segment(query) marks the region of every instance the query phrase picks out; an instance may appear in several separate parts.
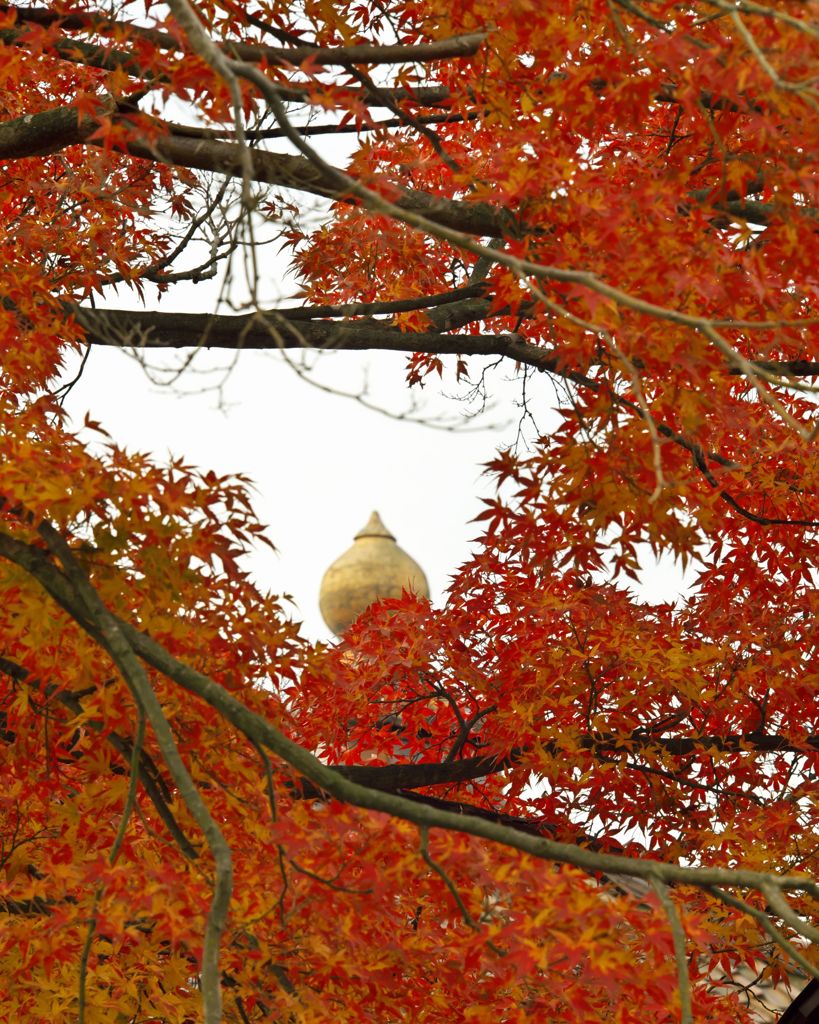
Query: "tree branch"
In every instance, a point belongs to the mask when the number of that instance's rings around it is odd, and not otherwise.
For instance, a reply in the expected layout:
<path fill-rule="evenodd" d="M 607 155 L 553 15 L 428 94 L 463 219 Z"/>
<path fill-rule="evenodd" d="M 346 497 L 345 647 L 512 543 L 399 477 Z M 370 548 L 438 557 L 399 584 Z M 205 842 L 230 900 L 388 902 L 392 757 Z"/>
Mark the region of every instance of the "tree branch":
<path fill-rule="evenodd" d="M 819 751 L 819 735 L 808 734 L 799 741 L 774 734 L 752 733 L 743 734 L 671 736 L 632 733 L 621 736 L 585 734 L 571 737 L 570 749 L 588 750 L 594 754 L 608 757 L 617 753 L 664 753 L 672 757 L 705 756 L 716 753 L 741 753 L 767 755 L 773 753 L 804 754 Z M 333 765 L 334 770 L 353 781 L 385 791 L 407 790 L 466 781 L 491 775 L 514 766 L 525 754 L 524 748 L 514 748 L 506 754 L 472 757 L 450 762 L 421 762 L 378 766 L 360 765 Z M 550 740 L 541 746 L 553 756 L 560 756 L 566 748 L 559 740 Z"/>
<path fill-rule="evenodd" d="M 483 236 L 518 235 L 521 227 L 511 212 L 495 208 L 486 203 L 471 203 L 437 197 L 427 193 L 393 186 L 391 199 L 397 207 L 407 212 L 420 214 L 429 221 L 473 235 Z M 130 155 L 155 161 L 243 178 L 242 148 L 235 143 L 168 135 L 151 142 L 133 138 L 126 146 Z M 251 149 L 247 151 L 253 181 L 290 188 L 327 198 L 354 201 L 351 195 L 338 187 L 336 177 L 325 174 L 304 157 Z"/>
<path fill-rule="evenodd" d="M 227 56 L 255 63 L 262 62 L 278 66 L 296 66 L 309 59 L 312 63 L 323 66 L 338 66 L 418 63 L 474 55 L 490 32 L 486 30 L 417 44 L 360 44 L 338 47 L 315 47 L 311 45 L 279 47 L 227 39 L 220 40 L 220 47 Z M 114 19 L 102 12 L 90 11 L 62 16 L 45 8 L 29 8 L 3 4 L 0 11 L 14 11 L 18 24 L 29 23 L 47 27 L 56 24 L 66 31 L 78 31 L 121 36 L 125 34 L 143 40 L 164 51 L 185 52 L 183 40 L 173 34 Z M 105 55 L 114 54 L 119 64 L 135 63 L 136 58 L 129 53 L 104 47 Z M 64 36 L 51 43 L 59 50 L 68 50 L 79 45 L 72 37 Z M 15 42 L 25 43 L 25 34 L 19 33 Z M 103 52 L 103 48 L 94 45 L 94 49 Z"/>
<path fill-rule="evenodd" d="M 84 113 L 80 114 L 74 107 L 58 107 L 36 114 L 28 114 L 10 121 L 0 123 L 0 159 L 16 159 L 45 155 L 83 142 L 100 127 L 99 120 Z M 111 115 L 116 107 L 113 98 L 109 97 L 101 106 L 99 116 Z"/>
<path fill-rule="evenodd" d="M 418 351 L 441 354 L 505 356 L 536 369 L 568 375 L 571 371 L 561 361 L 558 354 L 512 334 L 455 335 L 436 332 L 408 333 L 379 320 L 363 320 L 337 324 L 326 318 L 375 315 L 459 304 L 457 315 L 441 312 L 443 331 L 494 316 L 507 315 L 503 309 L 491 314 L 491 299 L 484 296 L 480 284 L 449 292 L 392 302 L 298 307 L 239 315 L 200 314 L 73 307 L 73 313 L 85 332 L 88 343 L 106 346 L 167 349 L 191 347 L 258 350 L 313 348 L 352 351 L 380 350 L 412 353 Z M 796 377 L 819 376 L 819 361 L 799 359 L 782 361 L 754 360 L 751 365 L 767 372 Z M 600 387 L 597 381 L 576 373 L 569 378 L 585 386 Z M 743 374 L 740 368 L 731 364 L 725 370 L 734 375 Z"/>

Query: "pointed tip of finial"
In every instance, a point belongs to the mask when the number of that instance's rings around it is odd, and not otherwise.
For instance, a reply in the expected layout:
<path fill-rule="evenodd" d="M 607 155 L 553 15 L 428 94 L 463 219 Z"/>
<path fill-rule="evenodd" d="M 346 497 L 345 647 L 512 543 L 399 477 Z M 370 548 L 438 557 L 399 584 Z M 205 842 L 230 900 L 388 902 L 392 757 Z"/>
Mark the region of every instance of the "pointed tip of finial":
<path fill-rule="evenodd" d="M 357 540 L 366 537 L 379 537 L 389 539 L 395 541 L 395 537 L 390 532 L 384 525 L 377 511 L 373 511 L 368 521 L 362 529 L 356 534 L 354 539 Z"/>
<path fill-rule="evenodd" d="M 410 590 L 422 597 L 429 597 L 429 586 L 421 567 L 395 543 L 395 538 L 385 527 L 378 513 L 374 511 L 366 524 L 357 534 L 351 547 L 332 563 L 323 576 L 320 589 L 319 604 L 324 621 L 336 635 L 341 636 L 361 613 L 375 601 L 387 598 L 399 598 L 404 590 Z M 365 539 L 374 543 L 362 543 Z"/>

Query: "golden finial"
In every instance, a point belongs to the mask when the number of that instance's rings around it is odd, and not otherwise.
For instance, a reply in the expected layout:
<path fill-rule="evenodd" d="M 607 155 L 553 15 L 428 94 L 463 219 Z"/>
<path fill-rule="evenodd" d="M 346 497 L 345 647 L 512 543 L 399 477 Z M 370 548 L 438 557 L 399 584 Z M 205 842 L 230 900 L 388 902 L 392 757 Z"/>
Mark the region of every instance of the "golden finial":
<path fill-rule="evenodd" d="M 337 635 L 341 635 L 368 606 L 379 599 L 400 597 L 403 589 L 410 590 L 421 596 L 429 597 L 429 589 L 424 573 L 415 561 L 395 543 L 395 538 L 384 525 L 378 513 L 374 511 L 366 524 L 355 536 L 353 545 L 327 569 L 321 583 L 319 601 L 321 613 L 328 627 Z"/>

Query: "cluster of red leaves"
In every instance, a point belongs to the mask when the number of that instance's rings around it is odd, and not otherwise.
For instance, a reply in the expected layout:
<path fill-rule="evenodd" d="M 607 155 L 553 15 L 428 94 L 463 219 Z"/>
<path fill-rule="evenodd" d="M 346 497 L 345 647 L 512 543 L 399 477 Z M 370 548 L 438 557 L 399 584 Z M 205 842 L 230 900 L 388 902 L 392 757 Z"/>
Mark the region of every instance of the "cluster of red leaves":
<path fill-rule="evenodd" d="M 431 84 L 448 91 L 435 141 L 410 129 L 371 131 L 350 162 L 350 173 L 389 199 L 405 188 L 509 212 L 505 254 L 544 267 L 586 272 L 585 280 L 540 279 L 498 265 L 485 279 L 492 306 L 480 330 L 517 333 L 576 384 L 558 427 L 525 457 L 503 451 L 487 465 L 492 487 L 475 556 L 455 577 L 444 610 L 409 597 L 371 609 L 336 648 L 313 648 L 246 576 L 241 558 L 262 535 L 241 479 L 223 479 L 176 462 L 164 468 L 109 441 L 81 443 L 48 393 L 68 349 L 83 343 L 70 305 L 140 281 L 175 245 L 161 213 L 191 221 L 194 177 L 160 162 L 122 155 L 130 142 L 159 139 L 160 127 L 125 102 L 149 91 L 160 113 L 190 103 L 204 123 L 231 124 L 228 88 L 198 55 L 154 46 L 138 4 L 122 3 L 105 45 L 127 49 L 127 62 L 105 66 L 62 46 L 60 23 L 19 25 L 11 9 L 1 16 L 0 105 L 4 121 L 64 106 L 94 117 L 111 96 L 125 105 L 86 144 L 4 163 L 0 172 L 0 526 L 3 538 L 46 558 L 39 522 L 55 524 L 108 607 L 332 764 L 453 763 L 478 755 L 508 759 L 506 769 L 418 793 L 571 844 L 698 865 L 809 872 L 815 863 L 818 690 L 815 664 L 817 465 L 795 427 L 814 416 L 812 396 L 764 381 L 762 394 L 686 316 L 721 321 L 721 337 L 748 360 L 816 359 L 803 323 L 817 292 L 815 28 L 800 23 L 801 3 L 777 0 L 759 16 L 701 4 L 554 3 L 432 0 L 375 5 L 264 0 L 254 23 L 243 5 L 217 0 L 197 7 L 214 36 L 258 43 L 259 22 L 321 46 L 352 45 L 392 29 L 407 45 L 492 27 L 476 57 L 396 68 L 391 84 L 409 95 Z M 623 897 L 597 879 L 455 833 L 432 832 L 309 794 L 287 766 L 269 759 L 205 703 L 155 672 L 150 674 L 184 759 L 235 854 L 235 890 L 222 955 L 225 1020 L 372 1021 L 672 1021 L 678 1012 L 672 931 L 657 896 Z M 197 976 L 212 881 L 210 858 L 148 732 L 138 799 L 116 859 L 109 856 L 126 804 L 135 701 L 96 638 L 48 597 L 22 564 L 0 560 L 0 968 L 7 1016 L 26 1021 L 76 1022 L 81 973 L 90 1021 L 190 1021 L 199 1015 Z M 404 299 L 464 285 L 477 255 L 361 206 L 343 206 L 313 234 L 285 225 L 307 296 L 317 302 Z M 785 956 L 766 948 L 756 923 L 701 891 L 672 892 L 686 936 L 698 1018 L 718 1022 L 748 1019 L 735 990 L 717 986 L 744 965 L 781 980 Z M 302 69 L 269 65 L 265 74 L 281 87 L 298 80 L 313 104 L 368 128 L 358 80 L 307 61 Z M 627 588 L 648 551 L 698 565 L 698 589 L 683 607 L 640 604 Z M 438 354 L 419 352 L 409 364 L 412 380 L 444 366 Z M 759 754 L 759 738 L 774 734 L 788 750 Z M 397 321 L 407 331 L 429 329 L 424 314 Z M 163 9 L 152 28 L 182 37 Z M 794 913 L 810 916 L 808 899 L 792 898 Z"/>

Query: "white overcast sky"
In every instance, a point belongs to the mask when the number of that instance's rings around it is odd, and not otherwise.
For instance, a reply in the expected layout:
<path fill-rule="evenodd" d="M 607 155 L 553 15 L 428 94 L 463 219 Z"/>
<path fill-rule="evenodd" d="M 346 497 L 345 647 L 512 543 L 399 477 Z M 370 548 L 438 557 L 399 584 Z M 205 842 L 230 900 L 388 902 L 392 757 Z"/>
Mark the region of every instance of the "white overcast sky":
<path fill-rule="evenodd" d="M 93 348 L 81 377 L 68 396 L 64 407 L 77 426 L 88 412 L 124 447 L 153 453 L 159 459 L 175 456 L 216 473 L 246 473 L 254 482 L 254 505 L 278 551 L 255 555 L 250 565 L 262 589 L 293 596 L 292 613 L 311 639 L 330 639 L 318 610 L 317 594 L 323 572 L 348 546 L 375 508 L 400 545 L 421 564 L 429 580 L 433 601 L 441 604 L 449 577 L 469 553 L 470 541 L 480 533 L 480 524 L 470 522 L 481 509 L 479 496 L 491 496 L 491 481 L 482 474 L 482 464 L 492 458 L 497 447 L 516 443 L 521 415 L 519 385 L 503 384 L 503 370 L 493 375 L 503 394 L 497 408 L 482 417 L 488 429 L 448 432 L 394 420 L 367 409 L 351 399 L 325 393 L 303 382 L 278 354 L 243 352 L 228 374 L 221 394 L 202 389 L 209 378 L 189 375 L 176 388 L 155 386 L 135 360 L 117 350 Z M 320 379 L 355 392 L 368 374 L 371 399 L 398 411 L 407 408 L 403 355 L 340 353 L 321 357 Z M 669 565 L 662 570 L 647 565 L 645 597 L 674 598 L 679 586 L 678 576 Z M 532 389 L 530 406 L 542 431 L 548 428 L 554 395 L 545 380 Z M 434 382 L 423 394 L 430 393 L 429 412 L 460 407 L 434 394 Z M 202 353 L 202 366 L 214 357 Z M 171 295 L 162 307 L 174 308 Z M 532 423 L 523 423 L 524 430 L 532 434 Z"/>

